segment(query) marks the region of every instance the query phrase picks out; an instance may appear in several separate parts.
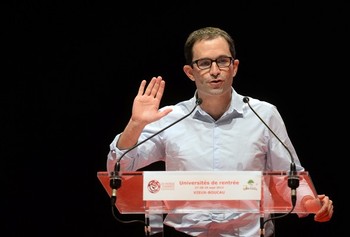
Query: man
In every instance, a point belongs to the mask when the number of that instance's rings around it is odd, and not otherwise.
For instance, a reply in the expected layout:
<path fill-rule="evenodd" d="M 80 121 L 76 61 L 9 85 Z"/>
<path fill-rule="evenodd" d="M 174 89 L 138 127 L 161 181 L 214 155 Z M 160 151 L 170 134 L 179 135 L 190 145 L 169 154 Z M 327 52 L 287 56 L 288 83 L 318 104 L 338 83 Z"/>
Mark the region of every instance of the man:
<path fill-rule="evenodd" d="M 194 82 L 197 89 L 192 98 L 172 106 L 159 107 L 166 83 L 161 76 L 153 77 L 147 86 L 145 79 L 141 83 L 138 93 L 134 100 L 131 118 L 123 132 L 117 135 L 110 145 L 110 152 L 108 156 L 108 171 L 114 164 L 117 158 L 124 155 L 120 162 L 121 170 L 133 171 L 160 160 L 165 161 L 167 171 L 232 171 L 236 170 L 245 171 L 289 170 L 291 161 L 289 151 L 294 159 L 297 171 L 304 171 L 289 138 L 283 121 L 275 105 L 249 97 L 250 103 L 254 109 L 275 133 L 279 139 L 261 122 L 243 99 L 247 98 L 237 93 L 232 85 L 238 69 L 239 61 L 236 57 L 234 41 L 226 31 L 213 27 L 207 27 L 194 31 L 189 35 L 184 48 L 186 64 L 183 69 L 188 78 Z M 168 214 L 163 223 L 189 236 L 260 236 L 260 214 L 248 213 L 190 213 L 188 214 Z M 314 196 L 308 193 L 299 192 L 297 200 L 308 210 L 313 209 L 316 205 L 315 220 L 321 222 L 330 220 L 333 213 L 332 201 L 325 195 Z M 273 223 L 267 222 L 265 236 L 271 236 L 273 232 Z M 187 118 L 157 134 L 161 130 L 183 117 Z M 124 152 L 142 141 L 142 143 L 124 154 Z M 193 113 L 186 117 L 193 109 Z"/>

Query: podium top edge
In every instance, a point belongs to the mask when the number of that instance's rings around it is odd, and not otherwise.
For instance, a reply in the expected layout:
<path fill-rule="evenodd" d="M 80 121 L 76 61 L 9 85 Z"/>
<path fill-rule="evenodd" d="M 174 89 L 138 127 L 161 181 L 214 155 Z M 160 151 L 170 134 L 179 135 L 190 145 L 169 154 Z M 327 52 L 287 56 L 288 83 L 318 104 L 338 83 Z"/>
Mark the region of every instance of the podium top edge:
<path fill-rule="evenodd" d="M 122 171 L 121 170 L 120 175 L 129 176 L 142 175 L 143 173 L 144 172 L 168 172 L 170 171 Z M 289 175 L 289 171 L 282 170 L 280 171 L 264 171 L 263 170 L 262 175 Z M 109 176 L 108 172 L 106 171 L 98 171 L 97 174 L 99 176 Z M 308 171 L 298 171 L 294 174 L 297 175 L 309 175 Z M 178 171 L 181 172 L 193 172 L 191 171 Z M 212 171 L 215 172 L 222 172 L 220 171 Z M 225 172 L 229 172 L 231 171 L 222 171 Z M 194 171 L 197 172 L 201 172 L 199 171 Z M 209 172 L 207 171 L 202 171 L 205 172 Z M 236 172 L 237 171 L 233 171 L 231 172 Z M 175 172 L 173 171 L 172 171 L 171 172 Z"/>

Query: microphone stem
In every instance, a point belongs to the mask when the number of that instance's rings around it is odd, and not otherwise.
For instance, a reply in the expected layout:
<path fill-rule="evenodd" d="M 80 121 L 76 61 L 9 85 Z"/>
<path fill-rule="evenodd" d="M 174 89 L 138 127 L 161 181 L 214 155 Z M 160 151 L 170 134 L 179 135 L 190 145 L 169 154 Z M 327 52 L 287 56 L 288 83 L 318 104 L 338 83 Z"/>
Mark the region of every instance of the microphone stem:
<path fill-rule="evenodd" d="M 296 167 L 294 161 L 290 166 L 290 171 L 288 179 L 288 185 L 291 189 L 291 198 L 292 206 L 295 207 L 296 203 L 297 196 L 297 192 L 296 190 L 299 186 L 299 177 L 297 175 Z"/>
<path fill-rule="evenodd" d="M 181 121 L 187 117 L 191 114 L 193 113 L 193 112 L 197 107 L 199 105 L 202 103 L 202 99 L 198 98 L 196 102 L 196 104 L 190 112 L 184 116 L 179 119 L 175 121 L 169 125 L 160 130 L 149 137 L 138 143 L 133 146 L 123 153 L 120 158 L 119 158 L 117 163 L 121 162 L 120 161 L 127 153 L 135 148 L 140 145 L 157 135 L 170 127 Z M 116 171 L 116 167 L 115 165 L 115 169 Z"/>
<path fill-rule="evenodd" d="M 260 237 L 264 237 L 264 233 L 265 231 L 264 227 L 265 223 L 264 221 L 264 217 L 262 217 L 264 216 L 260 217 Z"/>
<path fill-rule="evenodd" d="M 115 170 L 111 173 L 110 186 L 112 188 L 111 199 L 111 205 L 114 206 L 116 202 L 117 190 L 118 189 L 120 188 L 121 184 L 121 179 L 119 175 L 120 165 L 119 160 L 115 165 Z"/>
<path fill-rule="evenodd" d="M 250 108 L 261 121 L 269 130 L 275 137 L 285 148 L 289 154 L 291 158 L 291 163 L 294 163 L 294 158 L 291 153 L 289 149 L 288 148 L 275 133 L 265 122 L 259 115 L 251 106 L 249 102 L 246 102 Z"/>
<path fill-rule="evenodd" d="M 133 146 L 123 153 L 117 161 L 114 166 L 114 170 L 111 172 L 110 177 L 110 186 L 112 189 L 111 199 L 112 205 L 114 205 L 116 201 L 117 189 L 119 189 L 121 185 L 121 177 L 119 176 L 120 166 L 120 162 L 123 157 L 129 152 L 138 146 L 142 144 L 158 134 L 162 132 L 172 126 L 181 121 L 193 113 L 193 112 L 197 107 L 199 105 L 202 103 L 202 99 L 198 98 L 195 103 L 195 105 L 191 111 L 187 114 L 159 131 L 147 138 Z"/>
<path fill-rule="evenodd" d="M 249 107 L 260 120 L 269 130 L 275 137 L 284 147 L 286 149 L 290 156 L 291 162 L 290 166 L 290 170 L 288 180 L 288 187 L 290 187 L 291 191 L 291 201 L 293 210 L 296 204 L 297 195 L 296 194 L 296 190 L 299 186 L 299 178 L 297 174 L 295 162 L 294 164 L 294 157 L 293 157 L 291 152 L 288 148 L 274 132 L 265 122 L 259 115 L 251 106 L 249 102 L 249 98 L 248 97 L 244 97 L 243 100 L 243 102 L 248 104 Z"/>

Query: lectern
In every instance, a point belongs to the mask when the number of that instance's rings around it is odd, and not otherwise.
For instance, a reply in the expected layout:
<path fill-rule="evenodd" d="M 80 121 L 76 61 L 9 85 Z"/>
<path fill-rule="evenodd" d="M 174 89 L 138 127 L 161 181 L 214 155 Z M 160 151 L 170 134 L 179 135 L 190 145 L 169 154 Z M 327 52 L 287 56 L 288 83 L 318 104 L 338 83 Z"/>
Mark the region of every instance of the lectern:
<path fill-rule="evenodd" d="M 267 213 L 274 214 L 281 214 L 290 212 L 292 209 L 290 194 L 290 190 L 287 184 L 289 175 L 287 171 L 274 171 L 270 172 L 250 171 L 137 171 L 135 172 L 120 172 L 121 182 L 121 186 L 117 191 L 116 207 L 121 214 L 144 214 L 149 221 L 151 229 L 151 235 L 162 232 L 163 228 L 162 218 L 163 214 L 174 213 L 213 212 L 220 213 L 224 212 L 251 213 L 260 213 L 262 216 Z M 317 196 L 312 180 L 307 171 L 295 173 L 299 178 L 300 184 L 296 192 L 300 189 L 303 194 Z M 104 171 L 99 171 L 97 176 L 109 196 L 111 197 L 112 190 L 110 186 L 110 178 L 108 172 Z M 292 213 L 309 214 L 298 201 L 292 212 Z"/>

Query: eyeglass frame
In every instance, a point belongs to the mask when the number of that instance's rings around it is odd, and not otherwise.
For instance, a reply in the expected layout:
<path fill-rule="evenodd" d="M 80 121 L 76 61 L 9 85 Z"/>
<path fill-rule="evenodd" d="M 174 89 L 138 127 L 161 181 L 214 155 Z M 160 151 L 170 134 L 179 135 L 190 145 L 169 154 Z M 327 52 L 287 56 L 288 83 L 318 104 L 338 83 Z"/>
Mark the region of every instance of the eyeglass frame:
<path fill-rule="evenodd" d="M 193 66 L 195 63 L 200 70 L 210 69 L 214 61 L 216 64 L 220 69 L 225 68 L 230 66 L 234 60 L 234 58 L 230 56 L 221 56 L 215 59 L 206 58 L 202 58 L 192 61 L 190 65 L 193 67 Z M 222 59 L 223 58 L 229 58 L 230 60 L 228 65 L 226 66 L 219 66 L 218 62 L 217 61 L 218 59 Z M 201 68 L 198 64 L 199 60 L 200 61 L 203 60 L 210 60 L 211 62 L 209 66 L 205 68 Z"/>

